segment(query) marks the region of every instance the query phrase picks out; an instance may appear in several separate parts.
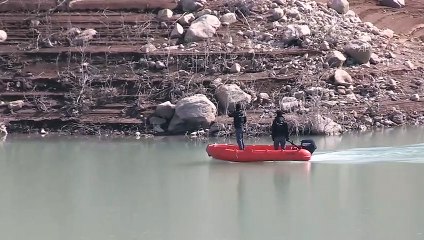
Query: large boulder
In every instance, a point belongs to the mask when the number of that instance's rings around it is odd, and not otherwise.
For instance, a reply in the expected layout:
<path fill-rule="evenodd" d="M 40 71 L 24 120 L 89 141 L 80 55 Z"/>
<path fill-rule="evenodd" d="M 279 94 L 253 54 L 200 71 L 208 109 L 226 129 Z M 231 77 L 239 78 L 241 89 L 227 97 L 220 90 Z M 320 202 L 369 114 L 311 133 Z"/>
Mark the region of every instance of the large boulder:
<path fill-rule="evenodd" d="M 386 6 L 394 8 L 401 8 L 405 6 L 405 0 L 379 0 L 380 4 Z"/>
<path fill-rule="evenodd" d="M 342 129 L 341 125 L 335 122 L 330 118 L 322 116 L 319 114 L 313 116 L 310 120 L 310 128 L 311 134 L 322 135 L 337 135 L 341 134 L 343 130 Z"/>
<path fill-rule="evenodd" d="M 128 9 L 173 9 L 177 7 L 177 2 L 174 0 L 157 0 L 153 1 L 149 0 L 71 0 L 68 7 L 72 10 L 102 10 L 107 9 L 109 10 Z M 38 2 L 38 0 L 33 2 Z"/>
<path fill-rule="evenodd" d="M 177 107 L 169 101 L 157 105 L 154 115 L 165 119 L 171 119 L 173 116 L 175 111 L 175 107 Z"/>
<path fill-rule="evenodd" d="M 178 101 L 176 105 L 175 112 L 174 116 L 169 124 L 168 131 L 176 133 L 182 133 L 188 131 L 193 131 L 197 130 L 201 128 L 208 128 L 213 121 L 215 121 L 217 111 L 216 107 L 205 95 L 201 94 L 197 94 L 192 96 L 184 98 Z"/>
<path fill-rule="evenodd" d="M 7 40 L 7 34 L 4 30 L 0 30 L 0 42 L 3 42 Z"/>
<path fill-rule="evenodd" d="M 186 33 L 185 37 L 185 41 L 188 42 L 194 42 L 204 40 L 212 37 L 216 32 L 219 27 L 220 27 L 221 23 L 217 17 L 213 15 L 204 15 L 193 21 Z"/>
<path fill-rule="evenodd" d="M 368 42 L 358 41 L 355 41 L 348 43 L 344 48 L 345 53 L 356 61 L 357 63 L 362 64 L 369 62 L 372 52 L 372 47 Z"/>
<path fill-rule="evenodd" d="M 329 0 L 327 4 L 328 7 L 333 9 L 337 12 L 341 14 L 344 14 L 348 12 L 349 10 L 349 2 L 346 0 Z"/>
<path fill-rule="evenodd" d="M 287 25 L 283 30 L 282 40 L 285 42 L 289 42 L 294 40 L 306 36 L 311 35 L 311 33 L 310 28 L 306 25 L 295 25 L 289 24 L 291 25 Z"/>
<path fill-rule="evenodd" d="M 216 89 L 215 94 L 217 98 L 219 105 L 220 109 L 225 111 L 224 112 L 226 113 L 234 111 L 236 103 L 240 103 L 244 105 L 246 105 L 250 103 L 252 99 L 251 95 L 250 95 L 242 90 L 238 85 L 234 84 L 224 84 L 226 85 L 221 85 Z"/>

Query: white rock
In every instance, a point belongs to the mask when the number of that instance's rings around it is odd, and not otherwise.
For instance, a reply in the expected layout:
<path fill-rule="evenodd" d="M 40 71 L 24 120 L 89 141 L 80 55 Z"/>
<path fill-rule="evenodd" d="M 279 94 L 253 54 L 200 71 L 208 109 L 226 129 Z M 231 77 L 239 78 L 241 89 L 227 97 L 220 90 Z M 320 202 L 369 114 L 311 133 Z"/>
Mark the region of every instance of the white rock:
<path fill-rule="evenodd" d="M 161 61 L 156 61 L 155 64 L 155 68 L 159 70 L 165 69 L 166 67 L 165 63 Z"/>
<path fill-rule="evenodd" d="M 217 112 L 216 106 L 203 94 L 197 94 L 192 96 L 183 98 L 177 102 L 174 116 L 170 123 L 168 130 L 172 132 L 181 132 L 193 130 L 197 130 L 201 128 L 205 129 L 209 127 L 211 123 L 215 120 Z"/>
<path fill-rule="evenodd" d="M 344 14 L 348 12 L 349 10 L 349 2 L 346 0 L 329 0 L 327 4 L 328 7 L 333 9 L 337 12 L 341 14 Z"/>
<path fill-rule="evenodd" d="M 185 26 L 190 25 L 191 22 L 195 20 L 195 17 L 193 13 L 188 13 L 190 14 L 186 14 L 179 19 L 179 22 L 180 24 Z"/>
<path fill-rule="evenodd" d="M 289 112 L 294 111 L 298 109 L 302 106 L 302 102 L 297 99 L 298 98 L 292 97 L 283 97 L 280 101 L 279 103 L 280 109 L 286 112 Z"/>
<path fill-rule="evenodd" d="M 169 9 L 163 9 L 158 12 L 157 17 L 161 20 L 166 21 L 171 19 L 173 15 L 173 11 Z"/>
<path fill-rule="evenodd" d="M 412 70 L 418 69 L 417 68 L 410 60 L 406 60 L 408 61 L 405 61 L 405 65 L 411 69 Z"/>
<path fill-rule="evenodd" d="M 390 29 L 385 29 L 381 31 L 380 34 L 382 36 L 389 38 L 393 38 L 394 36 L 394 31 Z"/>
<path fill-rule="evenodd" d="M 172 31 L 170 35 L 170 38 L 178 38 L 182 36 L 184 32 L 184 28 L 178 23 L 176 23 L 173 30 Z"/>
<path fill-rule="evenodd" d="M 220 19 L 221 23 L 225 23 L 232 24 L 237 22 L 237 18 L 235 13 L 227 13 L 223 15 Z"/>
<path fill-rule="evenodd" d="M 234 111 L 235 105 L 236 103 L 240 103 L 246 105 L 251 103 L 252 97 L 247 93 L 243 91 L 240 87 L 235 84 L 224 84 L 226 85 L 221 85 L 216 89 L 215 94 L 219 103 L 220 108 L 226 112 L 230 112 Z"/>
<path fill-rule="evenodd" d="M 353 81 L 352 78 L 349 73 L 344 70 L 340 69 L 337 69 L 334 74 L 334 80 L 336 85 L 346 86 L 350 86 L 351 85 Z"/>
<path fill-rule="evenodd" d="M 219 28 L 221 24 L 219 20 L 216 16 L 210 15 L 205 15 L 193 21 L 193 22 L 187 31 L 185 37 L 185 41 L 188 42 L 193 42 L 203 40 L 210 38 L 215 34 L 217 29 Z"/>
<path fill-rule="evenodd" d="M 420 97 L 419 94 L 413 94 L 410 98 L 410 100 L 415 101 L 420 101 Z"/>
<path fill-rule="evenodd" d="M 97 31 L 93 29 L 85 29 L 87 30 L 83 30 L 75 39 L 76 41 L 85 42 L 92 40 L 97 33 Z"/>
<path fill-rule="evenodd" d="M 5 42 L 7 39 L 7 34 L 4 30 L 0 30 L 0 42 Z"/>
<path fill-rule="evenodd" d="M 346 57 L 340 52 L 336 50 L 331 52 L 327 55 L 327 62 L 330 67 L 341 67 L 344 63 L 346 61 Z"/>
<path fill-rule="evenodd" d="M 310 35 L 312 33 L 307 25 L 290 25 L 292 24 L 288 25 L 283 29 L 283 35 L 282 37 L 284 42 L 289 42 L 293 40 L 297 39 L 301 37 Z"/>
<path fill-rule="evenodd" d="M 147 53 L 155 51 L 157 49 L 153 44 L 149 43 L 147 44 L 146 44 L 141 47 L 141 51 Z"/>
<path fill-rule="evenodd" d="M 175 111 L 175 107 L 177 107 L 169 101 L 168 101 L 157 105 L 157 106 L 155 110 L 154 115 L 165 119 L 171 119 L 173 116 Z"/>
<path fill-rule="evenodd" d="M 372 47 L 369 43 L 365 42 L 357 41 L 353 41 L 349 43 L 344 47 L 344 49 L 345 53 L 349 56 L 353 58 L 354 60 L 360 64 L 362 64 L 367 63 L 370 59 L 372 51 Z"/>
<path fill-rule="evenodd" d="M 380 4 L 386 6 L 394 8 L 401 8 L 405 6 L 405 0 L 380 0 Z"/>
<path fill-rule="evenodd" d="M 8 103 L 8 108 L 13 111 L 18 110 L 22 108 L 24 104 L 24 101 L 22 100 L 15 100 L 17 101 L 12 101 Z"/>
<path fill-rule="evenodd" d="M 337 135 L 338 135 L 342 133 L 342 127 L 331 119 L 327 117 L 322 116 L 318 114 L 314 116 L 313 116 L 310 123 L 311 123 L 310 129 L 312 134 Z"/>

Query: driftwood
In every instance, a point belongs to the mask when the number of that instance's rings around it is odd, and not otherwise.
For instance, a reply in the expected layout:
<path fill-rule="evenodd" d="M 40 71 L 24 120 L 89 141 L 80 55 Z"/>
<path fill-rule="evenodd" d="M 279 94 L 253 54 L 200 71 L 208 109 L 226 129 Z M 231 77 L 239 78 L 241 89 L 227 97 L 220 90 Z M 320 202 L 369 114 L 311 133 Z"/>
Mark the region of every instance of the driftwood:
<path fill-rule="evenodd" d="M 63 0 L 59 1 L 55 0 L 0 0 L 0 12 L 34 11 L 69 10 L 102 10 L 107 9 L 111 10 L 134 9 L 138 9 L 142 10 L 147 9 L 161 9 L 166 8 L 173 9 L 177 7 L 177 0 L 71 0 Z"/>

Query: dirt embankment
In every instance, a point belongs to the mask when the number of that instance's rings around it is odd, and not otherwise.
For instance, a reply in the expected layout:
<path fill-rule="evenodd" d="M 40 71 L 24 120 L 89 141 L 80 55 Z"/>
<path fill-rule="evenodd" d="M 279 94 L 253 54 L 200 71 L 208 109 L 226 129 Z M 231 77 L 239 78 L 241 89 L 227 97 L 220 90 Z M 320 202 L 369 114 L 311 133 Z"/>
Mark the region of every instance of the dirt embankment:
<path fill-rule="evenodd" d="M 249 39 L 239 34 L 241 30 L 252 29 L 253 24 L 268 26 L 269 14 L 253 9 L 254 15 L 249 16 L 239 15 L 237 22 L 226 27 L 221 27 L 211 39 L 196 44 L 183 42 L 179 39 L 169 39 L 169 33 L 180 16 L 174 16 L 166 20 L 158 20 L 155 13 L 128 11 L 81 11 L 37 13 L 18 12 L 5 12 L 0 15 L 0 28 L 8 33 L 7 40 L 0 43 L 0 102 L 0 121 L 7 122 L 9 132 L 35 132 L 42 128 L 49 130 L 81 134 L 95 134 L 113 131 L 134 132 L 153 132 L 148 120 L 158 103 L 168 101 L 175 102 L 184 97 L 197 93 L 205 94 L 216 104 L 211 82 L 219 77 L 227 83 L 235 83 L 256 93 L 268 93 L 271 97 L 269 105 L 254 103 L 248 111 L 254 123 L 268 123 L 270 112 L 276 109 L 281 98 L 312 87 L 336 88 L 328 83 L 333 70 L 324 67 L 320 75 L 305 76 L 302 62 L 305 58 L 324 59 L 327 53 L 316 47 L 274 47 L 271 52 L 262 47 L 252 49 L 240 47 Z M 305 111 L 318 112 L 330 117 L 347 129 L 362 129 L 361 125 L 376 126 L 376 120 L 389 118 L 394 107 L 402 112 L 402 119 L 388 123 L 380 122 L 377 126 L 391 126 L 405 124 L 423 124 L 424 105 L 422 101 L 412 101 L 411 96 L 415 94 L 422 98 L 423 54 L 423 43 L 410 37 L 422 37 L 423 6 L 418 1 L 408 1 L 408 8 L 397 10 L 385 8 L 368 1 L 351 1 L 351 6 L 364 21 L 371 21 L 381 28 L 388 27 L 403 35 L 386 41 L 387 50 L 380 55 L 402 62 L 409 60 L 415 65 L 386 63 L 368 66 L 354 66 L 347 69 L 356 82 L 353 92 L 359 98 L 352 101 L 339 94 L 323 104 L 315 104 L 316 97 L 305 98 L 307 110 L 297 113 L 300 117 Z M 75 38 L 72 28 L 96 30 L 96 34 L 87 41 Z M 209 1 L 207 7 L 225 14 L 225 1 Z M 241 73 L 230 73 L 229 69 L 236 62 L 243 66 Z M 144 47 L 151 42 L 157 47 L 156 51 L 146 51 Z M 13 101 L 23 101 L 22 106 L 10 106 Z M 233 38 L 230 46 L 224 39 L 229 35 Z M 225 116 L 218 116 L 217 121 L 226 122 Z M 267 31 L 279 36 L 268 27 Z M 396 84 L 388 85 L 386 81 L 392 81 Z M 370 122 L 366 117 L 375 118 Z"/>

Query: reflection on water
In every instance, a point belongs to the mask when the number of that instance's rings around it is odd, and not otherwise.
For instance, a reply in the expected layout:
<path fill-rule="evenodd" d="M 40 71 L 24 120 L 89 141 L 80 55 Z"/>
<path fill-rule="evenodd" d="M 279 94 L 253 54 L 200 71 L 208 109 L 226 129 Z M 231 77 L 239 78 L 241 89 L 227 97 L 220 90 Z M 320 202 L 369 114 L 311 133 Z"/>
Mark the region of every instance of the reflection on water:
<path fill-rule="evenodd" d="M 200 239 L 204 240 L 311 239 L 353 239 L 424 239 L 424 211 L 421 207 L 424 191 L 420 183 L 424 181 L 424 165 L 415 162 L 422 156 L 423 144 L 423 130 L 398 129 L 394 131 L 356 135 L 315 138 L 320 151 L 314 157 L 318 162 L 229 163 L 209 159 L 205 152 L 206 143 L 185 141 L 166 138 L 159 140 L 130 140 L 126 139 L 104 140 L 90 138 L 82 139 L 9 137 L 0 149 L 0 239 L 15 240 L 39 239 L 45 240 L 70 239 L 102 240 L 109 239 L 154 240 L 164 239 L 183 240 Z M 269 142 L 269 139 L 250 140 L 250 142 Z M 340 164 L 321 164 L 327 162 L 338 161 Z M 386 160 L 373 163 L 373 158 Z M 409 159 L 415 163 L 403 163 Z M 365 164 L 349 164 L 356 161 Z"/>

